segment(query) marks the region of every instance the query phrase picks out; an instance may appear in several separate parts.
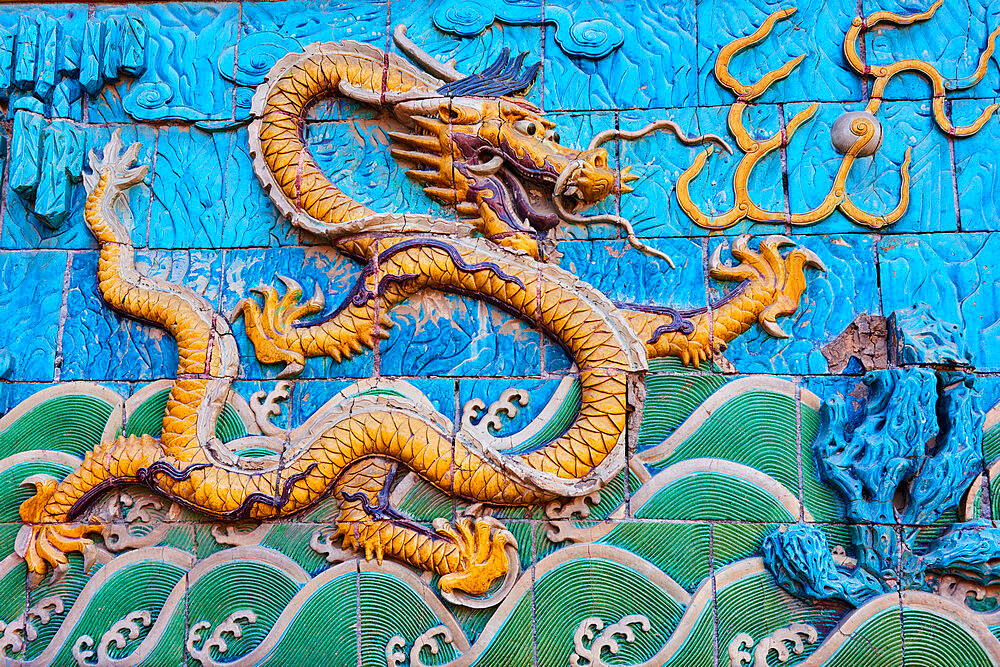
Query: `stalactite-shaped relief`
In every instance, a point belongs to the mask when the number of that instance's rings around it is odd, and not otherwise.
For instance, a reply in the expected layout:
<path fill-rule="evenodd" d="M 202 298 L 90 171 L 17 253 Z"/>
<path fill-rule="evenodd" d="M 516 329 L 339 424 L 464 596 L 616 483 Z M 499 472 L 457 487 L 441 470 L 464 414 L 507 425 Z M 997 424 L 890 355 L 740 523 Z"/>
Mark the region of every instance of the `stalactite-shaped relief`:
<path fill-rule="evenodd" d="M 858 606 L 870 597 L 896 588 L 939 591 L 943 581 L 987 586 L 994 569 L 1000 564 L 996 529 L 988 521 L 976 520 L 953 523 L 946 518 L 963 509 L 971 483 L 984 472 L 983 416 L 969 354 L 958 326 L 938 320 L 929 307 L 923 304 L 894 313 L 888 323 L 891 361 L 899 367 L 864 374 L 868 394 L 858 410 L 849 409 L 844 396 L 833 396 L 822 405 L 820 427 L 811 449 L 820 478 L 842 497 L 851 537 L 851 553 L 839 558 L 832 554 L 820 529 L 800 524 L 770 535 L 765 542 L 765 561 L 780 583 L 792 592 L 814 598 L 838 598 Z M 927 539 L 937 527 L 937 537 Z"/>
<path fill-rule="evenodd" d="M 59 229 L 70 213 L 74 186 L 81 182 L 87 149 L 85 129 L 76 122 L 81 120 L 81 99 L 84 93 L 95 95 L 106 85 L 122 79 L 139 77 L 145 72 L 148 32 L 141 18 L 131 15 L 86 21 L 81 34 L 73 25 L 65 26 L 53 15 L 46 13 L 25 13 L 11 31 L 0 26 L 0 99 L 6 102 L 8 118 L 13 120 L 10 132 L 10 188 L 30 206 L 34 214 L 51 229 Z"/>

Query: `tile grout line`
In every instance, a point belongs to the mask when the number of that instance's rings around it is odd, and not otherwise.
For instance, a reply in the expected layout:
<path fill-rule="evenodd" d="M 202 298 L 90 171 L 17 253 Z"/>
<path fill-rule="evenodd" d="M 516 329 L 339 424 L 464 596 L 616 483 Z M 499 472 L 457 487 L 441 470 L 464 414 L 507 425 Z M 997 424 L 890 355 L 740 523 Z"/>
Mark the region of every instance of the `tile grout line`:
<path fill-rule="evenodd" d="M 863 64 L 867 67 L 867 50 L 866 45 L 867 29 L 861 31 L 859 38 L 859 45 L 858 54 Z M 868 76 L 860 75 L 861 99 L 862 103 L 866 103 L 869 101 Z M 856 11 L 856 17 L 864 21 L 865 17 L 864 8 L 864 0 L 857 0 Z"/>
<path fill-rule="evenodd" d="M 781 137 L 780 149 L 779 153 L 780 159 L 782 178 L 782 188 L 784 212 L 785 216 L 785 234 L 790 236 L 793 232 L 790 204 L 790 176 L 788 170 L 788 161 L 787 148 L 789 139 L 787 133 L 787 129 L 785 117 L 785 105 L 782 103 L 777 105 L 777 115 L 779 122 L 779 129 Z"/>
<path fill-rule="evenodd" d="M 68 318 L 68 294 L 70 289 L 72 269 L 72 264 L 76 251 L 72 250 L 66 250 L 67 255 L 66 264 L 63 276 L 61 302 L 58 321 L 53 373 L 53 382 L 61 382 L 62 368 L 64 359 L 63 350 L 63 341 L 66 322 Z"/>
<path fill-rule="evenodd" d="M 240 87 L 237 81 L 240 47 L 240 42 L 243 30 L 244 10 L 244 2 L 241 0 L 239 3 L 238 20 L 237 20 L 233 70 L 232 72 L 233 82 L 233 86 L 231 110 L 231 120 L 236 121 L 236 112 L 238 91 Z"/>
<path fill-rule="evenodd" d="M 5 231 L 5 225 L 8 206 L 8 176 L 12 153 L 13 127 L 13 121 L 0 121 L 0 123 L 6 133 L 6 139 L 4 147 L 4 160 L 0 177 L 0 243 L 2 243 L 3 235 Z"/>
<path fill-rule="evenodd" d="M 804 473 L 804 458 L 802 434 L 802 410 L 801 385 L 797 383 L 795 389 L 795 412 L 796 434 L 796 443 L 798 470 L 799 517 L 800 523 L 805 521 Z"/>
<path fill-rule="evenodd" d="M 546 0 L 540 0 L 541 4 L 540 10 L 541 14 L 540 37 L 540 51 L 541 65 L 540 69 L 541 83 L 539 93 L 539 104 L 543 113 L 547 113 L 545 102 L 545 83 L 547 79 L 546 64 L 546 39 L 548 27 L 545 22 L 546 12 Z"/>
<path fill-rule="evenodd" d="M 948 133 L 947 138 L 952 186 L 956 220 L 956 232 L 962 233 L 962 220 L 959 191 L 957 179 L 957 163 L 955 145 L 955 136 Z M 945 103 L 947 115 L 950 121 L 952 116 L 953 108 L 951 100 L 946 100 Z"/>
<path fill-rule="evenodd" d="M 898 574 L 897 592 L 899 613 L 900 617 L 900 643 L 902 663 L 901 667 L 905 667 L 906 663 L 906 636 L 905 625 L 903 621 L 904 606 L 903 603 L 902 571 L 903 540 L 902 528 L 901 526 L 896 529 L 897 546 L 897 561 L 896 566 Z"/>
<path fill-rule="evenodd" d="M 533 519 L 529 524 L 530 528 L 531 552 L 531 585 L 530 589 L 531 601 L 532 658 L 534 667 L 539 667 L 538 654 L 537 608 L 535 595 L 537 579 L 536 565 L 538 558 L 535 532 L 539 524 L 539 521 Z"/>
<path fill-rule="evenodd" d="M 356 597 L 355 601 L 356 611 L 355 625 L 356 643 L 357 667 L 363 667 L 363 639 L 361 623 L 362 615 L 361 590 L 361 576 L 360 559 L 355 559 L 355 587 Z"/>
<path fill-rule="evenodd" d="M 150 162 L 150 174 L 149 197 L 147 208 L 146 231 L 144 248 L 148 250 L 150 246 L 151 222 L 152 209 L 156 200 L 155 190 L 156 180 L 156 169 L 159 146 L 160 130 L 158 127 L 154 136 L 153 149 Z"/>
<path fill-rule="evenodd" d="M 714 554 L 714 523 L 708 522 L 708 531 L 709 543 L 708 547 L 709 555 L 709 566 L 711 585 L 712 622 L 713 624 L 713 661 L 716 666 L 720 665 L 719 661 L 721 652 L 720 647 L 720 625 L 717 602 L 717 587 L 716 572 Z"/>

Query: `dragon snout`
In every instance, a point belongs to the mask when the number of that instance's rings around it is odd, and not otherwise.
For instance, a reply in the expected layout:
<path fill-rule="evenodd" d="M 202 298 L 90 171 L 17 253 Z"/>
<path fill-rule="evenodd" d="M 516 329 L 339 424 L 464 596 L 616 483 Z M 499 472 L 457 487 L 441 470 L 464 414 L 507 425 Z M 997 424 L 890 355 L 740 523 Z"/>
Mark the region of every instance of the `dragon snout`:
<path fill-rule="evenodd" d="M 563 179 L 566 186 L 557 194 L 573 196 L 587 204 L 594 204 L 602 200 L 614 192 L 617 180 L 615 172 L 608 167 L 608 156 L 606 151 L 603 147 L 582 152 L 571 164 L 571 169 L 567 179 Z"/>

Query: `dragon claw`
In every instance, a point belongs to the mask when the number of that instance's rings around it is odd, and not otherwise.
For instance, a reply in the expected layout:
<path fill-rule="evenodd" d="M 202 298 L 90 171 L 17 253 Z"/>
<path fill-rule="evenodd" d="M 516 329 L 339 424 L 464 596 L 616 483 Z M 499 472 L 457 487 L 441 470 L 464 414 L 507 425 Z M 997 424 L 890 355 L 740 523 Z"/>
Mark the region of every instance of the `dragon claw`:
<path fill-rule="evenodd" d="M 517 544 L 511 533 L 502 528 L 502 524 L 493 519 L 483 518 L 473 521 L 467 518 L 461 518 L 452 525 L 440 518 L 433 523 L 435 531 L 452 541 L 458 548 L 460 556 L 459 570 L 442 576 L 438 584 L 441 592 L 450 593 L 457 589 L 474 596 L 482 595 L 488 592 L 493 583 L 506 575 L 510 564 L 505 549 L 507 544 Z"/>
<path fill-rule="evenodd" d="M 275 274 L 278 279 L 286 286 L 285 300 L 292 300 L 297 301 L 301 296 L 303 292 L 301 284 L 292 278 L 281 274 Z"/>
<path fill-rule="evenodd" d="M 70 564 L 66 554 L 76 551 L 83 556 L 84 571 L 89 571 L 97 560 L 97 549 L 94 541 L 85 536 L 89 533 L 99 533 L 103 530 L 101 526 L 93 524 L 49 522 L 45 510 L 57 487 L 56 480 L 45 475 L 38 475 L 25 479 L 23 484 L 35 486 L 36 494 L 21 504 L 20 515 L 25 524 L 20 530 L 15 541 L 15 553 L 24 559 L 28 572 L 28 584 L 30 588 L 37 587 L 51 570 L 52 574 L 51 583 L 57 582 L 69 571 Z"/>
<path fill-rule="evenodd" d="M 775 321 L 763 319 L 760 322 L 761 328 L 772 337 L 780 339 L 785 339 L 790 337 Z"/>
<path fill-rule="evenodd" d="M 776 248 L 791 246 L 795 246 L 797 244 L 792 239 L 784 235 L 774 234 L 776 235 L 770 235 L 765 238 L 763 242 L 772 245 Z"/>
<path fill-rule="evenodd" d="M 245 321 L 247 333 L 253 344 L 257 358 L 264 363 L 284 363 L 286 367 L 278 374 L 279 378 L 294 377 L 303 371 L 305 359 L 304 354 L 288 348 L 282 338 L 292 330 L 295 324 L 301 317 L 320 313 L 325 306 L 325 299 L 318 283 L 311 298 L 302 302 L 303 288 L 294 278 L 278 274 L 277 278 L 283 283 L 286 289 L 283 295 L 272 285 L 262 285 L 252 288 L 250 292 L 260 297 L 264 305 L 251 298 L 242 299 L 233 310 L 233 318 L 243 315 Z"/>
<path fill-rule="evenodd" d="M 811 250 L 804 248 L 799 249 L 806 257 L 805 266 L 824 272 L 828 270 L 823 261 Z"/>

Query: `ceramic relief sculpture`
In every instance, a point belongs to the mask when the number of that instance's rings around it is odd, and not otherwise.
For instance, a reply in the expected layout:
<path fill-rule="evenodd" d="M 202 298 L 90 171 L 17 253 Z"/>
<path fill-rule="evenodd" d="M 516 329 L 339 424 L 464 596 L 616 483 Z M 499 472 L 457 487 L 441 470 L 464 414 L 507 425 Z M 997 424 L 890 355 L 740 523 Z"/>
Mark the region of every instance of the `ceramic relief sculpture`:
<path fill-rule="evenodd" d="M 1000 665 L 1000 535 L 992 486 L 1000 460 L 996 206 L 997 68 L 993 57 L 1000 10 L 983 5 L 860 6 L 855 2 L 558 3 L 502 0 L 323 4 L 262 2 L 0 6 L 0 87 L 5 114 L 0 240 L 0 514 L 0 656 L 14 665 L 473 665 Z"/>

